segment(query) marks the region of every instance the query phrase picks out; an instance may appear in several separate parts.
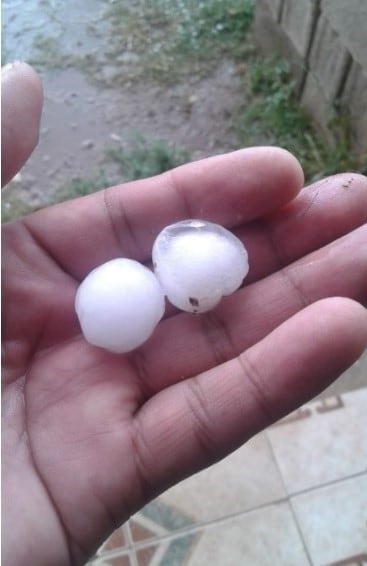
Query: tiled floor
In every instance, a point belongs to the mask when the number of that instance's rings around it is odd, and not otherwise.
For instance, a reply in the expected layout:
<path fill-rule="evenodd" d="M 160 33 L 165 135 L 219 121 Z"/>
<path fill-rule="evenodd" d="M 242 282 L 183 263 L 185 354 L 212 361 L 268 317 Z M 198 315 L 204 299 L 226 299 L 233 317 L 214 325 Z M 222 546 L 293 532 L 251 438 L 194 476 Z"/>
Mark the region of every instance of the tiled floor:
<path fill-rule="evenodd" d="M 110 538 L 100 550 L 92 565 L 137 566 L 341 566 L 367 566 L 367 387 L 310 403 L 256 437 L 225 460 L 174 487 L 144 508 Z"/>

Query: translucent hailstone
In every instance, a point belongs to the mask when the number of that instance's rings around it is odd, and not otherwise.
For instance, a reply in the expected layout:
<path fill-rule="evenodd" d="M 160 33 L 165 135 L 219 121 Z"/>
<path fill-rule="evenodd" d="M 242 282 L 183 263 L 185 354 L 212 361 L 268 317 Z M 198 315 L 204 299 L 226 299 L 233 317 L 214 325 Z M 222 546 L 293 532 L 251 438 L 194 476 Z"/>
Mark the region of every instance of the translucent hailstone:
<path fill-rule="evenodd" d="M 168 226 L 160 233 L 154 243 L 152 256 L 155 272 L 170 302 L 182 310 L 195 313 L 202 313 L 215 307 L 223 296 L 231 294 L 239 288 L 248 272 L 248 255 L 241 241 L 222 226 L 201 220 L 186 220 Z"/>
<path fill-rule="evenodd" d="M 149 269 L 135 261 L 128 259 L 114 259 L 94 269 L 82 282 L 76 294 L 75 307 L 85 339 L 92 344 L 106 349 L 116 353 L 125 353 L 134 349 L 147 340 L 163 315 L 165 307 L 164 294 L 156 277 Z"/>

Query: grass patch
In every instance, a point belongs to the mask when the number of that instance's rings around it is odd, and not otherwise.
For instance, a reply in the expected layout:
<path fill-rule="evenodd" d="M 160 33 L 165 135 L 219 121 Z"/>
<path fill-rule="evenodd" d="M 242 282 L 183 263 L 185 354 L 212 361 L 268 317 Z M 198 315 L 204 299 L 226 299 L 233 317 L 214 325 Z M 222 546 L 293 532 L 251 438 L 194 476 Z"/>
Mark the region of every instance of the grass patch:
<path fill-rule="evenodd" d="M 170 84 L 185 76 L 195 74 L 203 75 L 215 67 L 217 61 L 225 56 L 233 58 L 242 58 L 247 48 L 244 39 L 252 24 L 254 0 L 208 0 L 204 1 L 190 0 L 137 0 L 130 2 L 123 0 L 116 0 L 107 6 L 103 16 L 105 30 L 103 39 L 94 24 L 88 24 L 86 28 L 88 34 L 93 36 L 101 48 L 85 53 L 66 49 L 62 37 L 39 34 L 34 37 L 30 62 L 37 70 L 75 68 L 84 72 L 94 80 L 111 85 L 125 84 L 127 80 L 147 79 Z"/>
<path fill-rule="evenodd" d="M 116 69 L 115 82 L 125 80 L 127 74 L 131 79 L 148 78 L 171 83 L 179 78 L 188 74 L 206 72 L 214 67 L 219 58 L 226 56 L 240 58 L 246 48 L 244 38 L 251 25 L 253 17 L 253 0 L 209 0 L 201 2 L 194 0 L 153 0 L 148 3 L 143 0 L 137 0 L 131 8 L 123 1 L 116 1 L 107 10 L 105 15 L 110 23 L 110 38 L 107 59 L 121 61 L 120 69 Z"/>
<path fill-rule="evenodd" d="M 180 23 L 177 27 L 176 50 L 189 56 L 199 56 L 206 60 L 214 55 L 220 56 L 227 55 L 234 57 L 241 56 L 245 36 L 252 23 L 253 17 L 253 0 L 214 0 L 205 2 L 188 2 L 184 9 L 182 3 L 177 3 L 181 8 Z"/>
<path fill-rule="evenodd" d="M 306 178 L 310 181 L 323 176 L 351 169 L 358 169 L 359 164 L 351 152 L 350 135 L 347 118 L 342 116 L 336 119 L 330 125 L 330 130 L 335 140 L 335 144 L 327 144 L 316 132 L 309 118 L 302 109 L 296 99 L 294 85 L 291 77 L 288 63 L 282 59 L 262 59 L 256 58 L 251 62 L 248 75 L 250 87 L 252 94 L 252 102 L 243 110 L 239 123 L 239 137 L 242 145 L 250 145 L 262 138 L 266 143 L 284 147 L 298 157 L 304 169 Z"/>
<path fill-rule="evenodd" d="M 84 72 L 88 74 L 92 77 L 96 75 L 101 70 L 103 63 L 94 55 L 90 53 L 83 53 L 85 54 L 67 52 L 63 49 L 62 40 L 58 37 L 39 34 L 34 37 L 32 44 L 32 54 L 28 62 L 38 70 L 48 69 L 46 70 L 74 68 Z"/>
<path fill-rule="evenodd" d="M 118 165 L 121 174 L 128 180 L 133 180 L 148 177 L 162 173 L 186 162 L 190 159 L 187 151 L 173 147 L 165 141 L 160 140 L 149 143 L 141 136 L 137 135 L 132 142 L 130 147 L 126 150 L 119 148 L 114 148 L 107 150 L 106 154 L 109 159 Z"/>
<path fill-rule="evenodd" d="M 80 177 L 76 177 L 59 188 L 52 197 L 51 201 L 46 199 L 35 203 L 28 200 L 27 192 L 21 191 L 17 184 L 11 181 L 7 187 L 3 191 L 1 206 L 1 218 L 4 223 L 17 219 L 50 205 L 74 198 L 87 195 L 98 191 L 110 185 L 111 184 L 106 176 L 104 171 L 100 170 L 93 178 L 87 179 Z"/>
<path fill-rule="evenodd" d="M 96 192 L 102 189 L 107 187 L 111 184 L 106 175 L 104 170 L 101 169 L 93 178 L 89 179 L 78 177 L 73 178 L 70 182 L 64 185 L 59 192 L 60 196 L 60 201 L 83 196 Z"/>
<path fill-rule="evenodd" d="M 11 221 L 20 218 L 37 210 L 43 206 L 32 205 L 32 204 L 21 198 L 15 193 L 5 195 L 7 196 L 2 195 L 1 204 L 1 219 L 2 223 L 10 222 Z M 12 191 L 16 191 L 16 187 L 14 187 Z"/>
<path fill-rule="evenodd" d="M 184 150 L 175 148 L 162 139 L 151 143 L 147 142 L 142 135 L 136 134 L 127 149 L 120 148 L 110 148 L 106 150 L 106 161 L 117 165 L 119 173 L 124 181 L 136 180 L 156 175 L 162 173 L 188 161 L 190 155 Z M 98 191 L 112 185 L 116 184 L 117 180 L 109 177 L 103 169 L 100 169 L 94 177 L 88 179 L 80 177 L 76 177 L 62 187 L 56 194 L 59 195 L 58 201 L 62 201 L 73 198 L 84 196 Z"/>
<path fill-rule="evenodd" d="M 124 181 L 140 179 L 160 174 L 190 160 L 190 154 L 186 151 L 175 147 L 163 140 L 159 140 L 149 143 L 141 134 L 136 134 L 127 148 L 111 148 L 106 150 L 106 161 L 117 165 L 121 176 Z M 56 190 L 52 198 L 52 202 L 43 202 L 35 205 L 27 201 L 27 193 L 22 197 L 18 187 L 12 181 L 3 192 L 1 212 L 2 222 L 8 222 L 19 218 L 46 206 L 67 200 L 91 194 L 117 183 L 116 179 L 108 176 L 104 169 L 100 169 L 92 178 L 75 177 Z"/>
<path fill-rule="evenodd" d="M 33 54 L 30 59 L 30 64 L 34 66 L 37 69 L 43 68 L 50 69 L 60 68 L 62 69 L 73 65 L 74 63 L 73 57 L 63 52 L 60 41 L 57 37 L 47 36 L 40 34 L 34 37 L 32 44 L 32 52 Z"/>
<path fill-rule="evenodd" d="M 151 143 L 147 142 L 143 136 L 136 134 L 127 149 L 120 148 L 110 148 L 106 150 L 106 161 L 117 165 L 121 176 L 124 181 L 136 180 L 156 175 L 162 173 L 186 162 L 189 160 L 189 155 L 186 151 L 170 145 L 164 140 L 155 141 Z M 100 169 L 94 177 L 87 179 L 80 177 L 75 177 L 58 191 L 61 200 L 84 196 L 98 191 L 116 183 L 115 179 L 109 178 L 104 170 Z"/>

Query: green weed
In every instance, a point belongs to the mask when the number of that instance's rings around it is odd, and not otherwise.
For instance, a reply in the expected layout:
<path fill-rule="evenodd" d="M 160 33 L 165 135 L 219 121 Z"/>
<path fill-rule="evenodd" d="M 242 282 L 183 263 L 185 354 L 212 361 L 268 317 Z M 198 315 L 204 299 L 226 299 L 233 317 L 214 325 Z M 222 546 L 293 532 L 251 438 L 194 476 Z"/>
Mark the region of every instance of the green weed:
<path fill-rule="evenodd" d="M 118 165 L 120 172 L 126 180 L 130 180 L 139 179 L 155 175 L 164 172 L 177 166 L 189 160 L 189 154 L 184 150 L 170 146 L 166 141 L 159 140 L 149 144 L 142 136 L 136 136 L 129 149 L 125 150 L 121 148 L 114 148 L 107 150 L 107 157 Z"/>
<path fill-rule="evenodd" d="M 190 157 L 187 151 L 173 147 L 162 139 L 149 144 L 142 135 L 136 134 L 127 149 L 119 148 L 111 148 L 106 151 L 106 161 L 117 165 L 121 176 L 123 180 L 134 180 L 156 175 L 189 161 Z M 104 170 L 100 169 L 95 176 L 90 178 L 76 177 L 67 182 L 56 190 L 50 203 L 43 202 L 36 205 L 28 202 L 26 197 L 22 198 L 16 186 L 9 185 L 4 192 L 2 202 L 1 216 L 3 222 L 14 220 L 45 206 L 94 193 L 107 187 L 116 184 L 116 179 L 108 176 Z"/>
<path fill-rule="evenodd" d="M 130 4 L 123 0 L 117 0 L 107 7 L 104 16 L 106 24 L 106 48 L 90 53 L 66 52 L 60 37 L 37 35 L 33 40 L 31 62 L 37 69 L 64 68 L 74 67 L 83 71 L 95 80 L 112 84 L 123 84 L 128 80 L 148 79 L 168 83 L 173 83 L 180 78 L 194 73 L 202 75 L 214 68 L 218 60 L 226 56 L 233 58 L 241 58 L 248 48 L 244 39 L 252 24 L 254 0 L 208 0 L 204 1 L 190 0 L 136 0 Z M 95 26 L 88 25 L 88 33 L 98 36 Z"/>
<path fill-rule="evenodd" d="M 1 206 L 1 216 L 2 222 L 8 222 L 22 217 L 48 205 L 55 204 L 70 199 L 90 194 L 102 189 L 112 184 L 108 179 L 104 171 L 100 170 L 93 178 L 87 179 L 80 177 L 76 177 L 67 182 L 56 191 L 49 203 L 45 200 L 36 204 L 27 201 L 27 196 L 18 191 L 19 188 L 11 182 L 4 190 Z"/>
<path fill-rule="evenodd" d="M 161 140 L 149 143 L 142 136 L 137 133 L 127 149 L 119 148 L 110 148 L 106 150 L 106 161 L 117 164 L 120 174 L 124 180 L 133 180 L 153 176 L 175 167 L 189 160 L 189 155 L 186 151 L 172 147 L 165 141 Z M 73 198 L 90 194 L 114 184 L 116 180 L 108 177 L 104 170 L 100 169 L 98 173 L 93 177 L 89 179 L 78 177 L 74 178 L 58 191 L 61 200 Z"/>
<path fill-rule="evenodd" d="M 41 205 L 33 205 L 29 203 L 21 198 L 15 193 L 10 193 L 6 192 L 6 196 L 3 195 L 1 201 L 1 219 L 2 223 L 10 222 L 11 221 L 22 217 L 33 212 L 42 207 Z M 14 191 L 16 191 L 16 187 L 14 187 Z"/>
<path fill-rule="evenodd" d="M 198 54 L 205 59 L 213 57 L 213 53 L 222 57 L 227 54 L 236 57 L 243 46 L 245 36 L 251 25 L 253 17 L 253 2 L 249 0 L 213 0 L 208 2 L 194 2 L 178 3 L 181 8 L 181 22 L 178 28 L 176 49 L 189 55 Z"/>
<path fill-rule="evenodd" d="M 301 108 L 295 96 L 295 91 L 287 62 L 281 59 L 262 59 L 256 58 L 250 63 L 249 76 L 250 87 L 252 92 L 252 101 L 242 113 L 239 128 L 239 136 L 243 145 L 250 145 L 262 138 L 267 143 L 284 147 L 296 155 L 300 160 L 303 166 L 306 178 L 310 180 L 326 175 L 349 169 L 355 169 L 359 166 L 350 149 L 350 134 L 346 117 L 341 117 L 330 124 L 330 130 L 333 135 L 335 142 L 331 144 L 326 143 L 315 130 L 310 119 Z"/>
<path fill-rule="evenodd" d="M 109 186 L 111 184 L 102 168 L 94 177 L 90 179 L 86 179 L 81 177 L 76 177 L 72 179 L 62 187 L 60 191 L 58 191 L 59 196 L 59 200 L 64 200 L 84 196 L 98 191 Z"/>
<path fill-rule="evenodd" d="M 54 36 L 45 36 L 41 34 L 35 36 L 32 45 L 32 54 L 28 62 L 38 70 L 45 70 L 75 68 L 86 73 L 90 76 L 96 78 L 103 66 L 102 62 L 94 55 L 90 53 L 78 53 L 66 52 L 63 48 L 61 39 Z"/>
<path fill-rule="evenodd" d="M 72 65 L 73 61 L 70 55 L 63 53 L 60 41 L 57 37 L 51 36 L 46 36 L 39 34 L 34 37 L 32 45 L 32 55 L 29 62 L 37 69 L 44 68 L 49 69 L 53 69 L 57 68 L 62 69 L 66 68 Z"/>
<path fill-rule="evenodd" d="M 114 77 L 115 83 L 124 80 L 127 75 L 134 79 L 143 77 L 170 83 L 190 73 L 203 73 L 213 68 L 218 60 L 224 56 L 239 57 L 245 48 L 244 38 L 251 25 L 253 14 L 253 0 L 209 0 L 205 1 L 189 0 L 153 0 L 148 3 L 144 0 L 138 0 L 129 9 L 124 2 L 114 2 L 106 12 L 106 17 L 110 23 L 110 47 L 107 55 L 113 59 L 121 60 L 121 64 Z"/>

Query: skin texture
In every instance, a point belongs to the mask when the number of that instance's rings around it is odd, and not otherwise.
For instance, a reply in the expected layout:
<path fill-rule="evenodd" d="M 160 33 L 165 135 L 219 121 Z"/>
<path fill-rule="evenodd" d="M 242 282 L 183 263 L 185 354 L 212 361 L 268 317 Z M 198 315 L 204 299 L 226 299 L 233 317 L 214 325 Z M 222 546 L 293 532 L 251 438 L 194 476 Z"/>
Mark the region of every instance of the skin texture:
<path fill-rule="evenodd" d="M 2 70 L 1 77 L 2 135 L 2 146 L 4 150 L 2 154 L 2 185 L 6 184 L 17 172 L 23 165 L 36 145 L 39 133 L 39 125 L 42 108 L 42 89 L 39 77 L 28 64 L 17 62 L 5 66 Z"/>
<path fill-rule="evenodd" d="M 274 148 L 252 148 L 190 164 L 157 177 L 119 186 L 44 210 L 3 227 L 3 559 L 5 566 L 83 564 L 112 530 L 153 497 L 176 482 L 225 456 L 253 435 L 317 394 L 358 358 L 367 344 L 367 317 L 364 307 L 367 297 L 367 180 L 358 174 L 344 174 L 326 179 L 300 191 L 304 179 L 298 162 L 286 151 Z M 117 256 L 127 256 L 148 263 L 153 239 L 165 225 L 187 217 L 198 217 L 223 224 L 242 238 L 249 252 L 250 271 L 246 285 L 209 314 L 198 317 L 170 310 L 146 345 L 129 355 L 114 355 L 87 344 L 81 337 L 72 304 L 78 284 L 93 267 Z M 16 108 L 35 113 L 27 118 L 32 125 L 25 153 L 22 125 L 9 126 L 17 116 L 3 120 L 5 147 L 6 179 L 15 172 L 37 142 L 40 91 L 25 91 L 18 87 L 28 77 L 29 70 L 19 65 L 8 80 L 15 92 L 9 114 Z M 28 97 L 38 96 L 38 102 L 27 103 Z"/>

